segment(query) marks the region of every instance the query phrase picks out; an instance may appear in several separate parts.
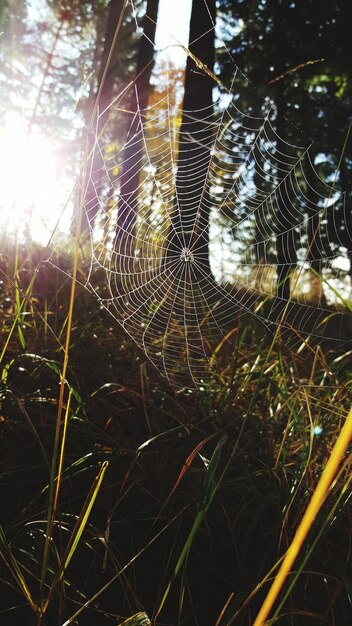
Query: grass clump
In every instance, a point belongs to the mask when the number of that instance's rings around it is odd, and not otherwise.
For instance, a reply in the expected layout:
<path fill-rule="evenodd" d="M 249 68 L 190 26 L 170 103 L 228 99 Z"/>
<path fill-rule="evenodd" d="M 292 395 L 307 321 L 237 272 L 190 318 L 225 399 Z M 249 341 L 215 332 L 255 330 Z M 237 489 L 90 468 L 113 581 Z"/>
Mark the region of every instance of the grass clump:
<path fill-rule="evenodd" d="M 172 389 L 125 334 L 97 305 L 83 288 L 77 287 L 66 373 L 62 374 L 71 290 L 69 258 L 59 261 L 60 269 L 39 262 L 40 251 L 9 248 L 1 258 L 1 388 L 0 397 L 2 518 L 0 531 L 2 619 L 8 624 L 59 626 L 70 624 L 215 624 L 221 626 L 253 624 L 283 554 L 291 542 L 349 410 L 351 373 L 349 353 L 328 344 L 295 343 L 295 348 L 285 346 L 280 337 L 264 339 L 247 321 L 237 326 L 235 351 L 221 345 L 215 355 L 221 386 L 205 385 L 202 390 Z M 272 613 L 270 623 L 299 626 L 310 624 L 349 624 L 351 612 L 350 543 L 351 520 L 349 507 L 351 450 L 347 449 L 334 481 Z M 58 404 L 63 384 L 62 413 L 58 422 Z"/>

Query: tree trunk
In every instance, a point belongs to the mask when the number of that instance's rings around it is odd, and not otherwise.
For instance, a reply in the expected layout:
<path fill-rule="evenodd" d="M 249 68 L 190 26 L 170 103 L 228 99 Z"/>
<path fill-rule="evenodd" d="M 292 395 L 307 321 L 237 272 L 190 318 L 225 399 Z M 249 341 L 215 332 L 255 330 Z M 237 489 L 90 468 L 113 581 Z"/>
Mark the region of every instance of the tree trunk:
<path fill-rule="evenodd" d="M 150 79 L 153 67 L 155 37 L 159 0 L 148 0 L 145 15 L 143 21 L 143 34 L 140 40 L 135 79 L 132 89 L 129 107 L 131 114 L 131 123 L 128 130 L 123 157 L 122 173 L 120 180 L 120 194 L 118 208 L 118 214 L 114 246 L 115 250 L 124 255 L 134 256 L 133 243 L 135 226 L 138 210 L 138 191 L 140 179 L 139 175 L 140 169 L 140 157 L 144 147 L 143 136 L 140 126 L 142 122 L 139 112 L 143 115 L 144 110 L 147 106 L 150 93 Z"/>
<path fill-rule="evenodd" d="M 295 237 L 290 210 L 290 200 L 285 182 L 285 180 L 281 185 L 276 195 L 277 199 L 276 215 L 277 229 L 276 244 L 277 266 L 277 296 L 285 300 L 289 299 L 291 294 L 290 283 L 290 276 L 297 262 L 296 246 Z M 285 50 L 283 23 L 283 6 L 281 0 L 275 5 L 274 20 L 275 53 L 277 61 L 276 73 L 280 75 L 285 71 L 285 65 L 283 61 Z M 285 153 L 285 120 L 286 110 L 284 86 L 284 78 L 276 83 L 276 96 L 277 118 L 276 129 L 279 139 L 277 141 L 277 149 Z"/>
<path fill-rule="evenodd" d="M 313 168 L 315 157 L 313 153 L 310 154 L 312 166 L 309 163 L 309 170 L 306 169 L 306 179 L 307 181 L 305 194 L 306 198 L 306 212 L 308 217 L 307 236 L 307 259 L 309 266 L 310 298 L 314 304 L 326 304 L 323 288 L 322 276 L 323 262 L 323 248 L 321 240 L 321 224 L 320 211 L 318 207 L 318 195 L 314 192 L 316 175 Z M 308 95 L 305 89 L 302 90 L 302 110 L 305 134 L 309 137 L 309 132 L 311 120 L 311 109 Z"/>
<path fill-rule="evenodd" d="M 352 156 L 351 133 L 349 139 L 346 145 L 346 150 L 341 165 L 341 184 L 342 190 L 346 192 L 346 209 L 345 241 L 345 245 L 347 249 L 347 255 L 349 262 L 349 275 L 351 283 L 351 291 L 352 289 L 352 189 L 351 178 Z M 352 40 L 350 27 L 352 18 L 352 0 L 345 0 L 341 5 L 343 24 L 344 24 L 343 35 L 343 57 L 346 61 L 348 78 L 352 81 Z"/>
<path fill-rule="evenodd" d="M 306 169 L 306 183 L 305 187 L 306 205 L 306 213 L 308 217 L 307 234 L 307 254 L 306 259 L 309 264 L 309 268 L 310 298 L 313 304 L 326 306 L 326 299 L 324 294 L 322 277 L 323 261 L 323 245 L 321 239 L 321 219 L 320 215 L 321 211 L 318 207 L 319 194 L 315 191 L 317 182 L 314 167 L 315 156 L 311 150 L 310 155 L 311 163 L 308 164 L 309 170 Z M 307 83 L 302 77 L 300 82 L 301 100 L 301 114 L 303 118 L 303 126 L 306 137 L 310 136 L 314 122 L 312 110 L 312 104 Z M 298 41 L 298 46 L 300 54 L 299 61 L 303 62 L 306 57 L 310 43 L 304 36 L 306 24 L 305 25 L 304 5 L 298 2 L 295 9 L 296 19 L 296 26 Z"/>
<path fill-rule="evenodd" d="M 307 259 L 310 269 L 310 296 L 313 304 L 325 306 L 326 302 L 323 287 L 322 275 L 323 263 L 323 244 L 321 240 L 321 209 L 319 210 L 317 203 L 318 198 L 314 190 L 314 180 L 315 174 L 314 170 L 310 168 L 306 173 L 307 183 L 306 190 L 308 223 L 307 232 Z M 311 155 L 313 165 L 315 156 Z"/>
<path fill-rule="evenodd" d="M 85 210 L 82 222 L 82 232 L 88 232 L 90 223 L 92 225 L 99 209 L 99 184 L 104 172 L 103 168 L 104 164 L 100 152 L 94 149 L 96 137 L 95 133 L 100 131 L 104 126 L 108 118 L 109 112 L 107 108 L 113 99 L 113 87 L 114 83 L 110 63 L 111 54 L 116 43 L 115 38 L 116 32 L 120 26 L 125 6 L 125 0 L 110 0 L 103 50 L 101 55 L 99 72 L 97 82 L 97 88 L 95 93 L 88 108 L 86 118 L 86 126 L 89 130 L 89 149 L 92 153 L 90 167 L 90 175 L 85 196 Z M 92 118 L 98 104 L 100 111 L 105 112 L 99 119 L 98 127 L 96 127 Z M 97 29 L 97 43 L 96 48 L 99 49 L 100 39 L 102 28 L 98 22 Z"/>
<path fill-rule="evenodd" d="M 266 251 L 267 247 L 266 236 L 264 227 L 265 221 L 265 204 L 260 202 L 259 207 L 255 210 L 254 215 L 255 224 L 254 225 L 254 246 L 255 262 L 254 267 L 255 275 L 254 286 L 257 291 L 265 291 L 265 285 L 266 273 L 265 269 L 267 264 Z M 259 185 L 259 174 L 258 170 L 263 166 L 260 150 L 256 148 L 254 150 L 254 167 L 253 182 L 257 192 L 260 190 Z"/>
<path fill-rule="evenodd" d="M 209 190 L 207 186 L 207 177 L 213 141 L 213 104 L 212 93 L 214 81 L 207 71 L 214 72 L 214 25 L 216 17 L 216 0 L 193 0 L 190 24 L 189 49 L 197 62 L 189 55 L 187 59 L 182 121 L 180 133 L 175 195 L 168 240 L 167 258 L 178 256 L 186 261 L 193 257 L 199 262 L 194 264 L 202 274 L 210 274 L 209 251 L 209 223 L 210 203 Z"/>
<path fill-rule="evenodd" d="M 349 266 L 348 273 L 350 278 L 351 290 L 352 288 L 352 203 L 351 174 L 347 165 L 347 157 L 350 163 L 352 162 L 352 156 L 349 149 L 349 152 L 341 162 L 340 175 L 340 185 L 342 190 L 346 192 L 345 203 L 345 208 L 344 215 L 341 219 L 342 223 L 345 218 L 344 230 L 340 231 L 340 237 L 344 246 L 347 248 L 347 257 L 349 261 Z"/>

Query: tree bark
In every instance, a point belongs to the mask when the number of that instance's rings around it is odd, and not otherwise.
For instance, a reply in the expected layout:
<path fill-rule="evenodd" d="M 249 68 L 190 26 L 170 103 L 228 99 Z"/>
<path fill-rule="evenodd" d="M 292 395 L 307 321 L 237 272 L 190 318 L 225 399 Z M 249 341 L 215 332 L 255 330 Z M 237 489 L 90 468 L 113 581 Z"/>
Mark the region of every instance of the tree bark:
<path fill-rule="evenodd" d="M 259 206 L 255 211 L 254 216 L 255 223 L 254 228 L 254 245 L 255 263 L 254 267 L 255 275 L 255 279 L 254 286 L 257 291 L 265 291 L 265 284 L 266 275 L 265 268 L 267 264 L 267 241 L 264 240 L 267 238 L 264 227 L 265 221 L 265 205 L 261 202 Z M 259 168 L 262 168 L 262 160 L 260 150 L 254 148 L 254 167 L 253 182 L 256 190 L 259 191 Z"/>
<path fill-rule="evenodd" d="M 114 248 L 121 254 L 133 257 L 133 240 L 136 220 L 138 213 L 138 192 L 140 177 L 140 157 L 144 147 L 143 136 L 140 125 L 142 121 L 138 111 L 143 115 L 144 111 L 148 104 L 150 92 L 150 79 L 153 67 L 155 37 L 159 0 L 148 0 L 143 22 L 143 34 L 140 39 L 135 79 L 132 89 L 129 107 L 131 114 L 131 123 L 128 130 L 123 157 L 122 173 L 120 180 L 120 192 Z"/>
<path fill-rule="evenodd" d="M 350 278 L 350 284 L 352 290 L 352 186 L 350 181 L 351 175 L 347 166 L 347 158 L 346 157 L 341 161 L 340 180 L 342 190 L 346 192 L 345 203 L 345 219 L 344 230 L 340 231 L 340 236 L 343 244 L 347 250 L 347 257 L 349 261 L 349 265 L 348 274 Z M 352 154 L 348 154 L 351 163 L 352 160 Z M 343 221 L 344 217 L 341 218 Z"/>
<path fill-rule="evenodd" d="M 342 190 L 346 192 L 346 214 L 345 237 L 345 243 L 347 250 L 347 255 L 349 262 L 349 275 L 351 283 L 351 291 L 352 289 L 352 194 L 351 175 L 352 155 L 351 134 L 346 145 L 346 150 L 341 165 L 341 182 Z M 352 79 L 352 40 L 350 27 L 352 18 L 352 0 L 345 0 L 341 7 L 342 11 L 343 27 L 343 41 L 342 45 L 343 53 L 343 57 L 346 61 L 347 68 L 347 72 L 350 82 Z"/>
<path fill-rule="evenodd" d="M 103 161 L 100 152 L 94 150 L 94 146 L 96 138 L 95 133 L 100 131 L 104 126 L 108 118 L 109 112 L 108 107 L 113 98 L 113 70 L 109 62 L 112 50 L 115 43 L 115 34 L 121 22 L 125 6 L 125 0 L 111 0 L 109 7 L 105 33 L 103 50 L 101 55 L 96 92 L 93 97 L 87 111 L 86 120 L 86 126 L 89 130 L 89 150 L 92 152 L 90 168 L 90 175 L 85 196 L 85 210 L 82 222 L 82 232 L 88 232 L 89 228 L 89 224 L 93 224 L 95 218 L 99 210 L 99 183 L 103 174 Z M 100 116 L 97 129 L 92 118 L 96 104 L 101 111 L 106 113 Z M 101 28 L 98 23 L 97 30 L 97 39 L 96 46 L 99 47 L 100 41 Z"/>
<path fill-rule="evenodd" d="M 216 18 L 216 0 L 193 0 L 190 24 L 189 49 L 197 62 L 189 55 L 187 59 L 182 121 L 180 133 L 175 195 L 168 241 L 167 258 L 179 256 L 184 248 L 189 249 L 196 255 L 202 272 L 210 274 L 209 251 L 209 221 L 210 203 L 209 192 L 206 186 L 207 175 L 211 156 L 211 149 L 213 141 L 212 125 L 213 104 L 212 93 L 214 81 L 207 71 L 213 72 L 215 55 L 214 46 L 215 35 L 213 26 Z"/>
<path fill-rule="evenodd" d="M 319 210 L 317 202 L 318 198 L 314 190 L 314 184 L 315 172 L 311 167 L 306 173 L 307 182 L 306 189 L 306 196 L 307 204 L 306 209 L 308 217 L 307 236 L 307 259 L 310 269 L 310 296 L 313 303 L 316 304 L 326 305 L 326 301 L 323 288 L 322 274 L 323 266 L 324 249 L 321 237 L 321 209 Z M 314 155 L 311 154 L 312 164 L 314 164 Z"/>
<path fill-rule="evenodd" d="M 285 300 L 289 299 L 291 294 L 290 283 L 290 276 L 297 262 L 297 258 L 295 236 L 289 207 L 290 201 L 285 181 L 280 186 L 276 195 L 277 199 L 276 216 L 277 226 L 278 232 L 276 238 L 277 276 L 277 296 Z M 276 71 L 279 76 L 284 72 L 285 66 L 283 61 L 285 49 L 283 23 L 283 5 L 282 0 L 280 0 L 275 4 L 274 21 L 274 30 L 275 54 L 277 61 Z M 277 141 L 277 150 L 285 152 L 285 118 L 286 110 L 284 86 L 284 79 L 277 81 L 276 88 L 276 97 L 277 115 L 276 130 L 279 138 Z"/>

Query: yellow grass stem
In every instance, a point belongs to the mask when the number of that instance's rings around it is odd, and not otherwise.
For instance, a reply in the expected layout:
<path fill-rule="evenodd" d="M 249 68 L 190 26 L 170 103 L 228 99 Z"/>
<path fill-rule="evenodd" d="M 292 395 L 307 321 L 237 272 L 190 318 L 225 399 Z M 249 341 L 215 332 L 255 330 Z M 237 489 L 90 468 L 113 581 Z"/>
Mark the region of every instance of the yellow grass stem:
<path fill-rule="evenodd" d="M 306 510 L 292 542 L 287 551 L 281 566 L 275 578 L 253 625 L 254 626 L 265 626 L 267 618 L 292 567 L 298 555 L 310 529 L 318 513 L 326 498 L 328 491 L 335 476 L 343 456 L 352 438 L 352 408 L 348 415 L 345 423 L 335 444 L 328 461 Z"/>
<path fill-rule="evenodd" d="M 54 525 L 59 495 L 58 489 L 54 490 L 55 479 L 61 430 L 62 416 L 66 383 L 66 378 L 69 360 L 69 354 L 75 297 L 76 282 L 78 270 L 79 249 L 81 234 L 81 228 L 84 202 L 87 160 L 85 158 L 83 166 L 81 179 L 80 198 L 77 218 L 75 242 L 75 250 L 72 273 L 72 280 L 68 313 L 67 318 L 66 338 L 64 348 L 64 355 L 62 369 L 60 376 L 60 386 L 56 424 L 52 466 L 49 486 L 48 513 L 42 566 L 41 581 L 41 589 L 44 589 L 53 525 Z"/>
<path fill-rule="evenodd" d="M 57 506 L 59 493 L 61 484 L 61 480 L 63 467 L 64 455 L 66 441 L 67 435 L 67 430 L 69 418 L 70 405 L 71 401 L 72 393 L 72 389 L 70 389 L 66 407 L 64 421 L 60 453 L 58 469 L 57 473 L 56 486 L 53 504 L 53 509 L 55 510 Z"/>

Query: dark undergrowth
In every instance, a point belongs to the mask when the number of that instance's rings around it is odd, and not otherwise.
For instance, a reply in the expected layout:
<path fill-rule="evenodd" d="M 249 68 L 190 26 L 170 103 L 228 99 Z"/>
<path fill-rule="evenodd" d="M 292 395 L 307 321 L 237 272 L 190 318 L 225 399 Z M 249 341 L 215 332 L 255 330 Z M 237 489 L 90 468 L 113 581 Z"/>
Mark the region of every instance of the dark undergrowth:
<path fill-rule="evenodd" d="M 120 623 L 138 612 L 145 612 L 152 623 L 191 626 L 251 626 L 260 607 L 279 561 L 291 541 L 350 407 L 352 373 L 351 356 L 346 348 L 297 342 L 292 350 L 277 337 L 274 343 L 242 319 L 234 349 L 221 348 L 217 354 L 220 377 L 229 384 L 221 386 L 206 385 L 200 390 L 170 388 L 133 343 L 82 287 L 77 286 L 61 417 L 58 423 L 58 403 L 72 281 L 65 273 L 44 262 L 34 275 L 40 252 L 8 248 L 1 257 L 0 332 L 1 525 L 0 618 L 5 625 L 61 626 L 68 624 L 107 626 Z M 327 498 L 309 534 L 271 616 L 271 623 L 299 626 L 314 624 L 348 626 L 352 617 L 350 472 L 351 454 L 348 450 Z M 69 269 L 69 260 L 60 261 L 63 270 Z"/>

